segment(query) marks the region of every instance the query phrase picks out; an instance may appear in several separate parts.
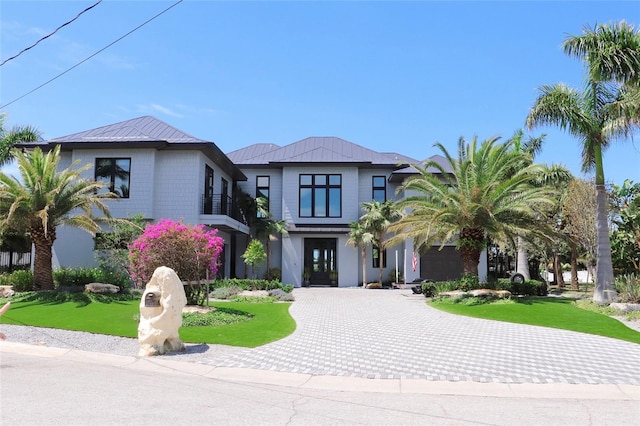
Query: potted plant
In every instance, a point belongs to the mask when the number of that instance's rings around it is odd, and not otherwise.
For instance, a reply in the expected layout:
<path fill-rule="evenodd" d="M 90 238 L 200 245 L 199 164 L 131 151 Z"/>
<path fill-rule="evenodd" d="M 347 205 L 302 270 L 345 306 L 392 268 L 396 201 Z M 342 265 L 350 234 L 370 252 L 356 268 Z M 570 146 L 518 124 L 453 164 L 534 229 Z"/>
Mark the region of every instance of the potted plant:
<path fill-rule="evenodd" d="M 336 270 L 333 270 L 329 272 L 329 278 L 331 282 L 332 285 L 334 285 L 337 283 L 338 275 Z"/>
<path fill-rule="evenodd" d="M 303 271 L 303 280 L 304 286 L 309 286 L 310 283 L 311 271 L 309 267 L 305 267 Z"/>

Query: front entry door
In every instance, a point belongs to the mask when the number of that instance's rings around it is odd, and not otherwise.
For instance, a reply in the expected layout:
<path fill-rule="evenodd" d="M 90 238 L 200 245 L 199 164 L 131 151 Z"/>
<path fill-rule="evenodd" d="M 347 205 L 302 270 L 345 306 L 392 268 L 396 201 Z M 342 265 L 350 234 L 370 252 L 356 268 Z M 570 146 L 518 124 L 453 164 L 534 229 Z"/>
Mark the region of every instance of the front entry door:
<path fill-rule="evenodd" d="M 336 278 L 337 272 L 337 262 L 336 249 L 337 239 L 333 238 L 328 238 L 324 239 L 318 238 L 305 238 L 304 247 L 304 271 L 309 273 L 309 285 L 332 286 L 337 286 L 337 282 Z"/>

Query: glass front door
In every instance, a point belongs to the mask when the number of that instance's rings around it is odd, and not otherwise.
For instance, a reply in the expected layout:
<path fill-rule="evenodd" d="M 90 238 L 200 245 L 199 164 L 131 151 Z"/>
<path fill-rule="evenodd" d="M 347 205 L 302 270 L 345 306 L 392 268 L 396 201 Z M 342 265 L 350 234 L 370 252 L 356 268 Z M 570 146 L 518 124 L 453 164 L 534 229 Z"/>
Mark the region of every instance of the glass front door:
<path fill-rule="evenodd" d="M 336 249 L 337 239 L 333 238 L 305 238 L 304 261 L 305 281 L 308 280 L 308 285 L 337 286 L 337 256 Z"/>

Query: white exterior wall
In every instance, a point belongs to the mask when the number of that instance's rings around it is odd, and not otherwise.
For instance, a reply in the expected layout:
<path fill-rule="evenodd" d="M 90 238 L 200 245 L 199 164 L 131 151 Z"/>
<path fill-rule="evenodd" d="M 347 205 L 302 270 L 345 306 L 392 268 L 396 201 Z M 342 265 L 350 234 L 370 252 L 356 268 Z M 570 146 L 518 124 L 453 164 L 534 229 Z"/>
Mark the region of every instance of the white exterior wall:
<path fill-rule="evenodd" d="M 85 149 L 61 153 L 61 167 L 66 169 L 74 160 L 80 160 L 79 165 L 92 164 L 92 168 L 82 173 L 84 178 L 94 179 L 95 158 L 131 158 L 130 185 L 130 197 L 107 201 L 112 217 L 125 218 L 141 213 L 145 218 L 155 221 L 164 218 L 183 221 L 188 224 L 199 224 L 204 187 L 205 163 L 214 170 L 214 193 L 219 195 L 222 191 L 221 179 L 225 178 L 229 184 L 229 196 L 233 193 L 233 180 L 199 151 L 157 151 L 153 149 Z M 84 231 L 70 227 L 58 227 L 54 250 L 61 267 L 85 267 L 98 266 L 93 254 L 94 244 L 93 237 Z M 231 257 L 230 246 L 230 235 L 224 231 L 217 234 L 225 240 L 227 261 L 225 271 L 225 277 L 230 275 L 229 265 Z"/>

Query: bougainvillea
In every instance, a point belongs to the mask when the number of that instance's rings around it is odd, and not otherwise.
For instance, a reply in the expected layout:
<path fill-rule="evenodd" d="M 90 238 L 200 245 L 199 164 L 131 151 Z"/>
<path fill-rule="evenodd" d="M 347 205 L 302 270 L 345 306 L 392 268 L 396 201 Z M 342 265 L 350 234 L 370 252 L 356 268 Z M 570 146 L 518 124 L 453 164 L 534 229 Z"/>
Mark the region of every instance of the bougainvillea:
<path fill-rule="evenodd" d="M 183 281 L 195 281 L 204 279 L 208 276 L 214 277 L 218 267 L 218 259 L 224 244 L 223 239 L 217 236 L 217 229 L 205 230 L 204 225 L 188 225 L 168 219 L 162 219 L 158 223 L 147 226 L 144 231 L 130 246 L 129 252 L 130 270 L 131 276 L 138 286 L 142 286 L 148 281 L 157 267 L 162 266 L 167 266 L 173 269 Z"/>

